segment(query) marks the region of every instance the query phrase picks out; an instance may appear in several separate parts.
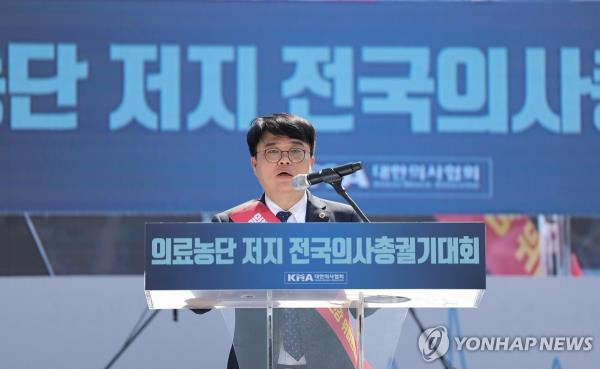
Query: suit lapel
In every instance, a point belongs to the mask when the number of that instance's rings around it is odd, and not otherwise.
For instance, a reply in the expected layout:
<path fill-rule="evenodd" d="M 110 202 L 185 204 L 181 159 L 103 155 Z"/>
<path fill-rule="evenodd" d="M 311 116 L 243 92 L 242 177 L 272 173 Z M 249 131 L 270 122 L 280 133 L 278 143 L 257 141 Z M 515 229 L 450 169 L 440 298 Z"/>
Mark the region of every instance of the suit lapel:
<path fill-rule="evenodd" d="M 331 216 L 331 212 L 327 208 L 326 204 L 322 200 L 314 196 L 307 190 L 307 203 L 306 218 L 306 222 L 330 222 L 332 217 Z"/>

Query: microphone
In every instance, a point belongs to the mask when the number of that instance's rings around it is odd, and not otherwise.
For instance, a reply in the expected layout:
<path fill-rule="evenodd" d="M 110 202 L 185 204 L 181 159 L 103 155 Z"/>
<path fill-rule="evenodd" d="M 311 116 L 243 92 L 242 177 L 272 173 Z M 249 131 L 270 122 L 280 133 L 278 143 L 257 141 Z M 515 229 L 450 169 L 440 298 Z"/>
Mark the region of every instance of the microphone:
<path fill-rule="evenodd" d="M 302 174 L 295 176 L 292 180 L 292 185 L 295 190 L 303 190 L 313 185 L 323 182 L 331 183 L 337 180 L 341 180 L 342 177 L 353 173 L 362 169 L 362 162 L 357 162 L 353 163 L 350 163 L 330 168 L 323 169 L 318 172 L 309 174 Z"/>

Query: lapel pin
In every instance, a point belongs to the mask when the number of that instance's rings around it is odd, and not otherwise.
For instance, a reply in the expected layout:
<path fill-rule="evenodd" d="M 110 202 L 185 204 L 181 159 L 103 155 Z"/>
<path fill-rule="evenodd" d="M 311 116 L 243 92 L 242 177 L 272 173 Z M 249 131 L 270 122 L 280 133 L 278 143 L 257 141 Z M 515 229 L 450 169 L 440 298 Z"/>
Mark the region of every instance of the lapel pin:
<path fill-rule="evenodd" d="M 320 216 L 318 217 L 322 219 L 326 218 L 326 214 L 324 212 L 320 212 L 318 216 Z"/>

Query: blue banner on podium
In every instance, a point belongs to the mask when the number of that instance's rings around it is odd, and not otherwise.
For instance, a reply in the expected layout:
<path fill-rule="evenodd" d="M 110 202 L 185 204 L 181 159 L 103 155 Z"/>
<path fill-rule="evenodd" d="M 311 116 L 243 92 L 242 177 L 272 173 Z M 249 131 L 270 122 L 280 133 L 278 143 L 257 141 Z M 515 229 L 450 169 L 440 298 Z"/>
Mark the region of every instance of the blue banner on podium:
<path fill-rule="evenodd" d="M 145 283 L 147 291 L 249 291 L 284 290 L 288 292 L 322 290 L 334 291 L 363 290 L 485 290 L 485 229 L 482 223 L 326 223 L 280 224 L 148 223 L 146 227 Z"/>

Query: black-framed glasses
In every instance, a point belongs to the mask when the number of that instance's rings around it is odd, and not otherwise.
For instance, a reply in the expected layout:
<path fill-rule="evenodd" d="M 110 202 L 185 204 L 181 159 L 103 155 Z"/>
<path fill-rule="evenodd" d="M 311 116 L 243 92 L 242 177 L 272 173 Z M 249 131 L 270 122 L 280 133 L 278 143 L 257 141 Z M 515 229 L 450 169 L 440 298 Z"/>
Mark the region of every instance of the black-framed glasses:
<path fill-rule="evenodd" d="M 276 163 L 280 161 L 283 157 L 283 153 L 287 153 L 289 160 L 293 163 L 298 163 L 302 162 L 305 158 L 306 150 L 299 148 L 293 148 L 289 150 L 285 151 L 275 148 L 270 148 L 263 150 L 265 159 L 271 163 Z"/>

